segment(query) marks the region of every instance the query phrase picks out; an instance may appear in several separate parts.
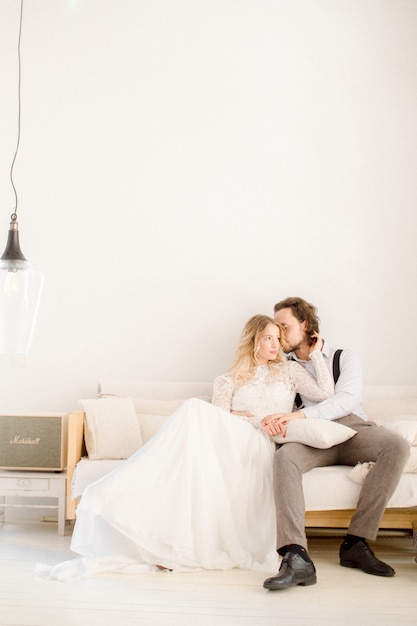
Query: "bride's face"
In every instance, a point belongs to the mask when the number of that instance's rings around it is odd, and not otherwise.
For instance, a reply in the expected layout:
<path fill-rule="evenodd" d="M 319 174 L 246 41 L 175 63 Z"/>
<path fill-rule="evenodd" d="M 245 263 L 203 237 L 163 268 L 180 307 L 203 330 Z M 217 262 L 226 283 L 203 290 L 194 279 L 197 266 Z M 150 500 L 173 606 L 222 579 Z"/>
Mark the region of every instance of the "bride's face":
<path fill-rule="evenodd" d="M 259 339 L 258 349 L 256 355 L 256 365 L 265 365 L 270 361 L 275 360 L 280 349 L 280 332 L 278 327 L 274 323 L 269 323 L 265 328 Z"/>

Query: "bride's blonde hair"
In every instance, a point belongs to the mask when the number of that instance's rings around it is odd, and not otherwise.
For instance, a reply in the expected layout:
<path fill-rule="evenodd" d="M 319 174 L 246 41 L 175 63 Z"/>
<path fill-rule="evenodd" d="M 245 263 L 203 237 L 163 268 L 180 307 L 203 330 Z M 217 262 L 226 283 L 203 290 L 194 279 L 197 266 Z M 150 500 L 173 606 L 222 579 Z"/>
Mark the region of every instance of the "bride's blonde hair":
<path fill-rule="evenodd" d="M 260 338 L 266 327 L 271 323 L 278 327 L 282 335 L 282 330 L 272 317 L 258 314 L 249 319 L 244 328 L 241 334 L 234 361 L 229 371 L 235 386 L 240 386 L 255 376 L 255 371 L 257 364 L 256 358 L 259 350 Z M 275 359 L 269 362 L 267 366 L 272 367 L 276 364 L 285 361 L 285 357 L 281 350 L 279 350 Z"/>

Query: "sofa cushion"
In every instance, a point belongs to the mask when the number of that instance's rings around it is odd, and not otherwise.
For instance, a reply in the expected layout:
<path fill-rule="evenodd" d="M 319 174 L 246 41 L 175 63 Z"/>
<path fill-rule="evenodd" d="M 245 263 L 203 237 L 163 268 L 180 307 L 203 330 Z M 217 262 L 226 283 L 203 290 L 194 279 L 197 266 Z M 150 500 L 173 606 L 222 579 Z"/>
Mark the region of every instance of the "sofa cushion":
<path fill-rule="evenodd" d="M 366 414 L 369 420 L 374 421 L 380 425 L 386 425 L 401 416 L 413 416 L 417 415 L 417 386 L 394 386 L 383 385 L 379 386 L 365 386 L 364 391 L 364 406 Z"/>
<path fill-rule="evenodd" d="M 415 446 L 410 448 L 410 455 L 407 461 L 403 470 L 403 473 L 417 473 L 417 446 Z"/>
<path fill-rule="evenodd" d="M 395 431 L 406 439 L 410 445 L 410 454 L 408 459 L 404 466 L 403 473 L 417 473 L 417 416 L 405 415 L 394 419 L 384 424 L 384 428 Z M 375 464 L 374 462 L 367 462 L 363 463 L 358 463 L 350 472 L 349 477 L 356 482 L 360 483 L 364 482 L 369 472 Z"/>
<path fill-rule="evenodd" d="M 126 459 L 142 445 L 143 441 L 138 420 L 132 398 L 108 397 L 104 398 L 79 400 L 85 412 L 85 422 L 84 429 L 85 443 L 88 455 L 91 460 L 108 459 Z"/>
<path fill-rule="evenodd" d="M 394 418 L 391 422 L 387 422 L 383 427 L 393 430 L 404 437 L 408 441 L 411 446 L 417 446 L 417 416 L 399 416 Z"/>
<path fill-rule="evenodd" d="M 169 416 L 187 400 L 187 398 L 171 398 L 173 399 L 162 398 L 134 397 L 133 400 L 135 409 L 138 415 Z"/>

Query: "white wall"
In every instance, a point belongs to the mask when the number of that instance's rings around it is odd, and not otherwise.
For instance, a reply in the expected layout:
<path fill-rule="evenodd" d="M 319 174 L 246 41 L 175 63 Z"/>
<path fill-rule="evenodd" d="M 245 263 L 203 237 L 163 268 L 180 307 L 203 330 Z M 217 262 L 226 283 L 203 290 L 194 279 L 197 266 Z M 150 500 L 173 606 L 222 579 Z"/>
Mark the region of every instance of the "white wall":
<path fill-rule="evenodd" d="M 271 313 L 274 302 L 288 295 L 301 295 L 318 305 L 324 337 L 339 347 L 351 347 L 362 355 L 366 383 L 415 384 L 416 311 L 417 133 L 417 2 L 411 0 L 49 0 L 25 0 L 22 39 L 22 140 L 14 175 L 19 195 L 19 221 L 22 250 L 33 265 L 45 272 L 45 288 L 28 368 L 11 368 L 5 356 L 0 359 L 0 411 L 76 409 L 78 398 L 92 396 L 100 378 L 210 380 L 227 369 L 243 324 L 255 312 Z M 5 245 L 14 198 L 8 176 L 16 139 L 16 58 L 19 0 L 2 0 L 0 7 L 0 234 L 0 247 Z"/>

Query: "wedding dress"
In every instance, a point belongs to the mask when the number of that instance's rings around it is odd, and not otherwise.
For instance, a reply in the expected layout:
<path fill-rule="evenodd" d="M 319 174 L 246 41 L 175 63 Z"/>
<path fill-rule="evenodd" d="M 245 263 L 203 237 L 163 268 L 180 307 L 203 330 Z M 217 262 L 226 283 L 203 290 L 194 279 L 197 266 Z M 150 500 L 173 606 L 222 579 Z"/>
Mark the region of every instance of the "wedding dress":
<path fill-rule="evenodd" d="M 278 564 L 275 541 L 276 529 L 272 476 L 274 445 L 267 434 L 259 429 L 260 421 L 265 415 L 278 412 L 291 412 L 296 391 L 316 400 L 324 399 L 332 393 L 332 381 L 320 353 L 314 359 L 318 384 L 296 362 L 287 362 L 273 366 L 259 366 L 252 380 L 235 390 L 230 375 L 219 376 L 214 383 L 213 404 L 193 398 L 185 402 L 171 416 L 154 437 L 115 470 L 87 488 L 77 509 L 77 517 L 70 549 L 82 556 L 50 568 L 38 567 L 38 574 L 48 578 L 66 580 L 109 570 L 130 571 L 146 571 L 161 566 L 176 571 L 241 568 L 269 572 L 276 571 Z M 255 417 L 243 419 L 230 413 L 231 409 L 251 412 Z"/>

